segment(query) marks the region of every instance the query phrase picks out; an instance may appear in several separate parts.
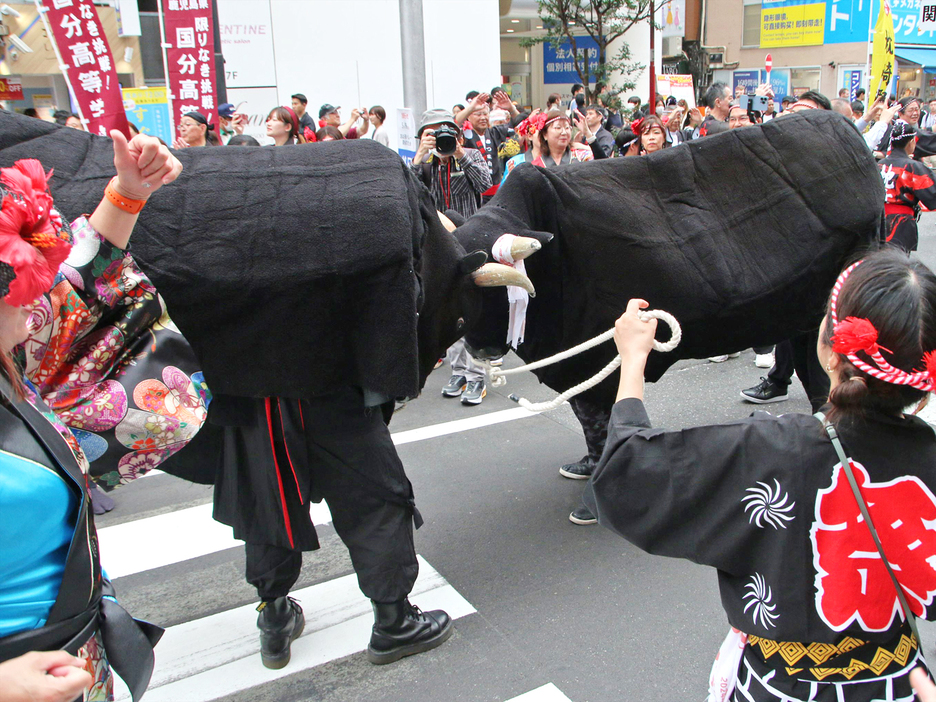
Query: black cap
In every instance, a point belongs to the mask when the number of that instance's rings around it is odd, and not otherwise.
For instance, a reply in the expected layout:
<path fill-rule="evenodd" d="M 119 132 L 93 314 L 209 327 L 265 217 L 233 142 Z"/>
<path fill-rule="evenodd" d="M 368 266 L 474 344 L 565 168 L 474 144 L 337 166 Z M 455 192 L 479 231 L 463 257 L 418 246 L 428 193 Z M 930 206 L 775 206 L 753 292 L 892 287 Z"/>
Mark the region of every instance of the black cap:
<path fill-rule="evenodd" d="M 308 99 L 305 95 L 300 93 L 296 93 L 296 94 L 291 95 L 291 99 L 296 99 L 300 101 L 304 105 L 308 103 Z"/>
<path fill-rule="evenodd" d="M 337 113 L 340 107 L 336 107 L 330 104 L 326 103 L 321 106 L 319 112 L 319 119 L 323 118 L 326 115 L 332 113 Z"/>

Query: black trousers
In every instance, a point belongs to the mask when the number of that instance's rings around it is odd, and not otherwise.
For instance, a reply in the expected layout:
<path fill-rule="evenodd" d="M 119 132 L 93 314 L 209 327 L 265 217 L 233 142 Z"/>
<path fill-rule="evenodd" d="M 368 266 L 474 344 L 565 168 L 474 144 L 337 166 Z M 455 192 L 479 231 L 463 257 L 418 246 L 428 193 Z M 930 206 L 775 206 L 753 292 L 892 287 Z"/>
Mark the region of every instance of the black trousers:
<path fill-rule="evenodd" d="M 818 358 L 816 350 L 819 329 L 797 335 L 776 345 L 774 366 L 769 371 L 767 380 L 786 388 L 791 384 L 794 370 L 801 381 L 814 412 L 818 411 L 827 401 L 830 389 L 830 381 Z"/>
<path fill-rule="evenodd" d="M 918 227 L 916 219 L 913 215 L 907 214 L 888 214 L 885 219 L 886 221 L 886 242 L 897 245 L 909 252 L 916 251 L 918 244 Z"/>
<path fill-rule="evenodd" d="M 587 462 L 593 465 L 597 464 L 603 452 L 607 438 L 608 426 L 611 414 L 611 408 L 583 399 L 579 396 L 569 399 L 570 405 L 584 432 L 587 449 Z"/>
<path fill-rule="evenodd" d="M 360 390 L 349 388 L 324 397 L 307 400 L 256 401 L 258 420 L 250 426 L 226 427 L 226 432 L 237 432 L 244 448 L 253 451 L 237 455 L 240 483 L 225 485 L 228 501 L 251 514 L 263 514 L 273 522 L 266 529 L 246 527 L 246 578 L 264 600 L 286 595 L 299 579 L 303 551 L 319 547 L 309 515 L 309 502 L 324 499 L 331 512 L 333 526 L 349 551 L 360 588 L 367 597 L 378 602 L 395 602 L 408 596 L 419 572 L 413 538 L 414 517 L 418 526 L 421 522 L 414 505 L 412 489 L 391 439 L 380 407 L 365 408 Z"/>

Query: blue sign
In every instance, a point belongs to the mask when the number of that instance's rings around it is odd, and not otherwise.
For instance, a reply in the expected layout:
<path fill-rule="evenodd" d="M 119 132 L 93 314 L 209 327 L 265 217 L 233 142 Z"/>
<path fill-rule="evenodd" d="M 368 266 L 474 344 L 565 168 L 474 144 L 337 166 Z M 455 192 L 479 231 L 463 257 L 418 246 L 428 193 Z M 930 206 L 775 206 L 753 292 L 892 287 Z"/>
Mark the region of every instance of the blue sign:
<path fill-rule="evenodd" d="M 548 42 L 543 45 L 544 73 L 544 84 L 568 84 L 581 83 L 582 79 L 575 69 L 575 53 L 579 53 L 579 66 L 584 69 L 587 60 L 588 75 L 593 77 L 598 65 L 598 44 L 590 37 L 576 37 L 576 51 L 572 49 L 571 42 L 567 41 L 560 45 L 558 49 Z M 590 78 L 589 83 L 595 83 Z"/>
<path fill-rule="evenodd" d="M 779 110 L 779 105 L 785 95 L 791 95 L 790 84 L 790 73 L 789 69 L 773 69 L 770 74 L 770 85 L 773 91 L 775 103 Z M 767 72 L 761 69 L 759 77 L 761 83 L 767 83 Z"/>
<path fill-rule="evenodd" d="M 753 70 L 751 71 L 734 71 L 733 75 L 732 96 L 736 94 L 738 86 L 743 86 L 746 92 L 753 92 L 760 83 L 759 71 Z"/>
<path fill-rule="evenodd" d="M 880 8 L 880 0 L 827 0 L 826 7 L 825 44 L 860 42 L 867 42 Z M 936 45 L 936 31 L 918 32 L 917 25 L 920 9 L 920 0 L 891 0 L 891 6 L 894 22 L 896 44 L 911 44 Z"/>

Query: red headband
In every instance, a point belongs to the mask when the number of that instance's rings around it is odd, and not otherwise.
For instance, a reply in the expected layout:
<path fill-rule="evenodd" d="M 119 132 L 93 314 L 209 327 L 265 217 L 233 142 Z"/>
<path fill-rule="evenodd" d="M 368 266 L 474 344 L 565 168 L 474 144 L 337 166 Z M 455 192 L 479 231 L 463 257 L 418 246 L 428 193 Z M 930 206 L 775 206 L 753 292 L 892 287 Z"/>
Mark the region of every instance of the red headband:
<path fill-rule="evenodd" d="M 926 369 L 910 373 L 894 367 L 881 355 L 881 351 L 893 352 L 877 344 L 878 332 L 870 321 L 862 318 L 848 317 L 840 322 L 837 315 L 837 299 L 843 285 L 850 274 L 862 261 L 858 261 L 847 268 L 841 273 L 834 286 L 830 298 L 830 313 L 833 324 L 832 350 L 844 355 L 858 368 L 871 376 L 892 384 L 907 385 L 926 392 L 932 392 L 936 386 L 936 351 L 925 352 L 922 359 Z M 871 365 L 856 355 L 858 351 L 864 351 L 877 365 Z"/>
<path fill-rule="evenodd" d="M 294 137 L 299 135 L 299 122 L 297 117 L 295 113 L 291 108 L 284 105 L 283 107 L 290 115 L 293 126 L 292 132 Z"/>

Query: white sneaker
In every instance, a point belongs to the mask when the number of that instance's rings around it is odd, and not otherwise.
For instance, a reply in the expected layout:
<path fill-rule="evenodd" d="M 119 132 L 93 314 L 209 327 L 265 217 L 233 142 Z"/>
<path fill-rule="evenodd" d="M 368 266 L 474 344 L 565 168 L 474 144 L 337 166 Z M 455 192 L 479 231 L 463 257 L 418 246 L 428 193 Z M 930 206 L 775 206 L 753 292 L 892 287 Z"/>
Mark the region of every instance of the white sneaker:
<path fill-rule="evenodd" d="M 736 358 L 740 356 L 740 352 L 736 352 L 736 353 L 720 355 L 708 358 L 708 361 L 715 363 L 721 363 L 726 361 L 731 358 Z"/>
<path fill-rule="evenodd" d="M 772 353 L 768 353 L 766 354 L 756 354 L 755 356 L 754 365 L 759 368 L 771 368 L 774 364 L 774 357 Z"/>

